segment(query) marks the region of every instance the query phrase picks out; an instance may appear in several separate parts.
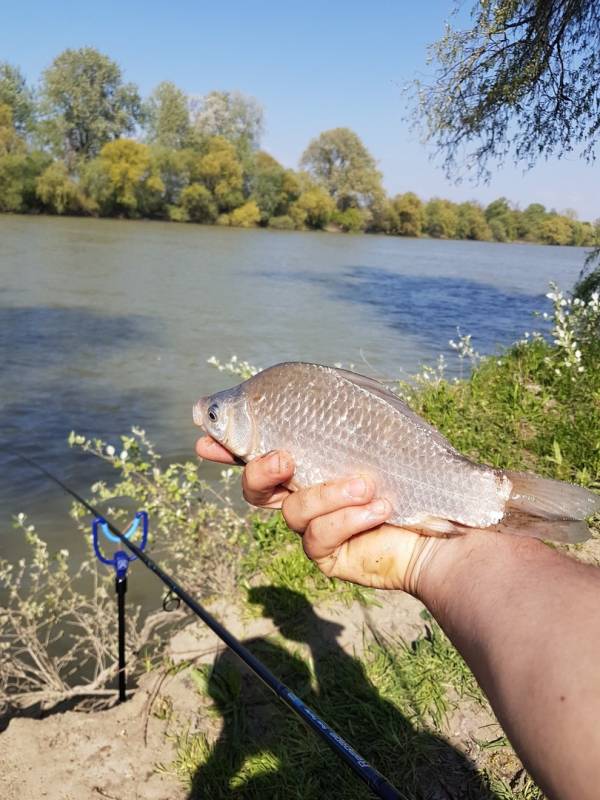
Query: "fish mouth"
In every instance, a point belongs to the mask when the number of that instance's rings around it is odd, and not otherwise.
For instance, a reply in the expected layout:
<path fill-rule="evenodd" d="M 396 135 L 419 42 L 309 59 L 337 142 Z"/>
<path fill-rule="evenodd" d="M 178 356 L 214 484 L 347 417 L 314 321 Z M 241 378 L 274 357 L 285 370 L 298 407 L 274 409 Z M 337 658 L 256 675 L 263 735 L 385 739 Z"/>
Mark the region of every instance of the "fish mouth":
<path fill-rule="evenodd" d="M 202 397 L 198 402 L 193 405 L 193 420 L 194 424 L 203 429 L 206 430 L 204 423 L 204 409 L 206 406 L 206 402 L 207 398 Z"/>

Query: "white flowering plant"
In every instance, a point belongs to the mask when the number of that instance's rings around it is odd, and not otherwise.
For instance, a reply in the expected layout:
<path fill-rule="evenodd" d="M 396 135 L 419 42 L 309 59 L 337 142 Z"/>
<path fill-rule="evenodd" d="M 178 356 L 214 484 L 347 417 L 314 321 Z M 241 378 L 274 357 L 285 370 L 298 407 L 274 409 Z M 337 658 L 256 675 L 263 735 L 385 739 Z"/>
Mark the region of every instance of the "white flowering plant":
<path fill-rule="evenodd" d="M 591 346 L 598 342 L 600 335 L 600 292 L 592 292 L 587 300 L 567 294 L 559 290 L 557 284 L 551 284 L 551 291 L 546 295 L 553 305 L 552 315 L 546 312 L 541 317 L 552 322 L 552 340 L 555 347 L 553 352 L 546 357 L 546 363 L 552 366 L 558 376 L 564 372 L 574 379 L 575 373 L 583 373 L 586 368 L 587 356 L 591 355 L 593 350 Z"/>
<path fill-rule="evenodd" d="M 52 554 L 24 513 L 15 516 L 15 527 L 24 537 L 30 555 L 15 563 L 0 559 L 0 713 L 35 702 L 46 706 L 83 697 L 94 703 L 114 700 L 115 690 L 109 687 L 116 677 L 116 620 L 113 581 L 115 573 L 95 561 L 89 548 L 89 557 L 73 559 L 66 549 Z M 116 479 L 97 481 L 91 488 L 91 501 L 108 519 L 124 526 L 128 522 L 130 503 L 123 509 L 122 498 L 149 513 L 152 555 L 198 597 L 234 589 L 239 561 L 235 553 L 248 528 L 246 517 L 237 511 L 225 494 L 234 476 L 225 469 L 221 486 L 202 481 L 195 462 L 165 464 L 143 430 L 133 427 L 131 435 L 122 435 L 117 445 L 71 432 L 69 444 L 105 462 L 115 471 Z M 161 651 L 155 633 L 162 625 L 172 625 L 183 618 L 184 612 L 155 611 L 142 618 L 139 607 L 127 606 L 128 670 L 133 676 Z M 89 513 L 80 503 L 74 503 L 71 512 L 83 533 L 90 535 Z"/>

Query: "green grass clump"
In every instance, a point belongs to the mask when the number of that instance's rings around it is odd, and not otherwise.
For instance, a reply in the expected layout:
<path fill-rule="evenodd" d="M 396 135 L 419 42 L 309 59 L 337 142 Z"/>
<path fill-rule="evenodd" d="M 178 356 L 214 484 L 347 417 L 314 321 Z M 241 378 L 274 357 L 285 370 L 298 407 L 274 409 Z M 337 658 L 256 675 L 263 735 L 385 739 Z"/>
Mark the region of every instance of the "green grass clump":
<path fill-rule="evenodd" d="M 299 536 L 288 528 L 280 511 L 267 517 L 256 515 L 252 521 L 252 537 L 242 561 L 242 573 L 245 577 L 247 587 L 252 577 L 259 575 L 260 583 L 291 590 L 289 593 L 281 593 L 286 602 L 294 603 L 295 592 L 312 602 L 334 600 L 348 605 L 356 601 L 366 605 L 374 602 L 372 591 L 363 587 L 327 577 L 304 555 Z M 284 607 L 282 613 L 294 613 L 294 608 Z"/>
<path fill-rule="evenodd" d="M 414 408 L 442 431 L 461 452 L 496 467 L 535 471 L 543 475 L 588 485 L 598 485 L 600 475 L 600 343 L 587 347 L 584 372 L 556 367 L 556 350 L 543 340 L 536 340 L 527 344 L 518 344 L 498 359 L 490 358 L 475 368 L 469 380 L 452 383 L 444 381 L 412 391 L 412 401 Z"/>
<path fill-rule="evenodd" d="M 370 647 L 366 663 L 368 676 L 377 686 L 382 695 L 401 707 L 411 718 L 420 722 L 430 721 L 437 728 L 442 726 L 448 713 L 454 706 L 451 694 L 458 698 L 469 697 L 484 706 L 486 702 L 471 672 L 456 649 L 450 642 L 426 610 L 421 614 L 428 621 L 423 634 L 413 641 L 386 642 L 378 638 L 375 644 Z"/>

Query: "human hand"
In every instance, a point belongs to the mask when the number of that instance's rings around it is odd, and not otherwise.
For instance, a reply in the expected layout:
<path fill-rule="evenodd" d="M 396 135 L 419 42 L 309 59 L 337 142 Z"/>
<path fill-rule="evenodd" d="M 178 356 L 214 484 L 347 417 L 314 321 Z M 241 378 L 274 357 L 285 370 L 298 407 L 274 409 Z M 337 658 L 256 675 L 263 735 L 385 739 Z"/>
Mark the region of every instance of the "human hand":
<path fill-rule="evenodd" d="M 418 596 L 420 578 L 436 551 L 446 543 L 442 539 L 426 536 L 384 523 L 393 511 L 386 499 L 374 499 L 375 487 L 372 479 L 366 476 L 328 482 L 294 492 L 285 487 L 293 477 L 294 465 L 291 457 L 284 452 L 273 452 L 248 463 L 244 470 L 242 483 L 245 499 L 253 505 L 265 508 L 280 508 L 289 527 L 301 535 L 305 554 L 314 561 L 324 574 L 375 588 L 400 589 Z M 234 463 L 233 455 L 209 437 L 202 437 L 196 445 L 197 454 L 203 458 L 222 463 Z"/>

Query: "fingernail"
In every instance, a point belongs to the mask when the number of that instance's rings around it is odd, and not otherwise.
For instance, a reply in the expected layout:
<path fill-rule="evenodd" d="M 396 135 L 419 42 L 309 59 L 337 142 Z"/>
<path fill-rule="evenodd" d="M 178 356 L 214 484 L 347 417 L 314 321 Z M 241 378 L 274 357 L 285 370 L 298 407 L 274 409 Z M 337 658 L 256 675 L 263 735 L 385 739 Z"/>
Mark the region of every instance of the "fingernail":
<path fill-rule="evenodd" d="M 279 454 L 275 451 L 270 451 L 272 452 L 265 457 L 266 461 L 269 472 L 273 474 L 277 474 L 281 473 L 282 469 L 281 458 Z"/>
<path fill-rule="evenodd" d="M 361 478 L 355 478 L 346 484 L 345 491 L 348 495 L 354 498 L 360 498 L 364 496 L 367 490 L 367 486 L 365 480 Z"/>
<path fill-rule="evenodd" d="M 389 512 L 389 505 L 387 501 L 382 499 L 377 499 L 370 504 L 367 508 L 368 512 L 368 519 L 376 520 L 385 519 Z"/>

